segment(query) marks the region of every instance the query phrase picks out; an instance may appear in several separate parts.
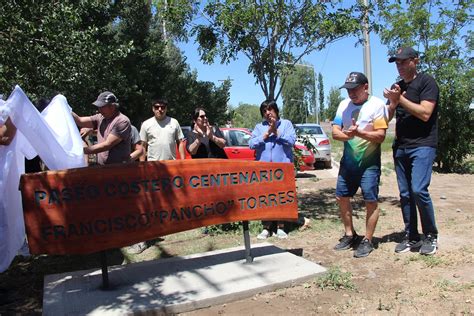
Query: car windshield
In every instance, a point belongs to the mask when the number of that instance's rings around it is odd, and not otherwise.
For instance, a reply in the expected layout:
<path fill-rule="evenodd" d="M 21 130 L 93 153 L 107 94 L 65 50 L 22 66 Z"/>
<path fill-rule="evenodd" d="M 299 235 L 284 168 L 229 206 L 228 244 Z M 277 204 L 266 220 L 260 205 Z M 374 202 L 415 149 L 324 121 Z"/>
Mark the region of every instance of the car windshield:
<path fill-rule="evenodd" d="M 317 126 L 300 126 L 296 128 L 297 132 L 300 134 L 310 135 L 323 134 L 321 127 Z"/>
<path fill-rule="evenodd" d="M 226 140 L 228 146 L 235 146 L 248 147 L 250 138 L 252 136 L 242 131 L 236 130 L 229 130 L 225 135 Z"/>

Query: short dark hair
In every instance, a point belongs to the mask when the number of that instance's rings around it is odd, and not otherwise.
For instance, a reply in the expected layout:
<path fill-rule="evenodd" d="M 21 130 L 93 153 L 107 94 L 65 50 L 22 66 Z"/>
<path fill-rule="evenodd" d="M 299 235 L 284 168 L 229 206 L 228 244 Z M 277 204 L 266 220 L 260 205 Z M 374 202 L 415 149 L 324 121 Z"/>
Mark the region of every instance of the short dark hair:
<path fill-rule="evenodd" d="M 202 107 L 198 107 L 196 108 L 195 108 L 192 114 L 192 120 L 196 120 L 199 116 L 199 112 L 202 111 L 206 112 L 206 110 Z"/>
<path fill-rule="evenodd" d="M 51 100 L 45 97 L 42 97 L 38 99 L 35 104 L 34 104 L 36 108 L 37 108 L 39 112 L 41 112 L 48 106 L 51 101 Z"/>
<path fill-rule="evenodd" d="M 260 112 L 262 117 L 264 117 L 264 112 L 269 109 L 273 109 L 276 113 L 279 119 L 279 110 L 276 101 L 266 99 L 268 100 L 263 101 L 260 106 Z"/>
<path fill-rule="evenodd" d="M 155 98 L 157 99 L 153 99 L 151 105 L 154 106 L 156 104 L 160 104 L 165 106 L 168 107 L 168 101 L 166 99 L 160 98 Z"/>

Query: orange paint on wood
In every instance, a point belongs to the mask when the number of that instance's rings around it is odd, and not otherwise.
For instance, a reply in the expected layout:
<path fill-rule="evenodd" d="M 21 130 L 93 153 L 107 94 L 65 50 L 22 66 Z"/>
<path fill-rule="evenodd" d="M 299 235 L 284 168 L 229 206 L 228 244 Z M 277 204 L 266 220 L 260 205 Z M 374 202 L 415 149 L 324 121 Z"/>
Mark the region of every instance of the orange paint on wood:
<path fill-rule="evenodd" d="M 85 254 L 123 246 L 165 235 L 205 226 L 247 220 L 297 220 L 296 190 L 293 165 L 288 163 L 273 163 L 210 159 L 155 162 L 146 162 L 118 165 L 100 166 L 22 175 L 20 186 L 22 194 L 25 222 L 30 251 L 34 254 Z"/>

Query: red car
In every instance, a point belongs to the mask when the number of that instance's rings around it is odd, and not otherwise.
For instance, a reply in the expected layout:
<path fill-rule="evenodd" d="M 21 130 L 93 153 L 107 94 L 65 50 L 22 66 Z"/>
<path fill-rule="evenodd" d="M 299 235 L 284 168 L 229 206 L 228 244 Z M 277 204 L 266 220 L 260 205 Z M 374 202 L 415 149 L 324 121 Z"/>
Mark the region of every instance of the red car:
<path fill-rule="evenodd" d="M 249 141 L 251 137 L 251 133 L 248 129 L 244 128 L 220 128 L 226 140 L 226 146 L 224 149 L 229 159 L 255 160 L 255 150 L 249 148 Z M 300 151 L 302 160 L 300 166 L 300 171 L 310 170 L 314 170 L 314 165 L 315 159 L 314 154 L 303 145 L 298 143 L 295 144 L 295 149 Z"/>

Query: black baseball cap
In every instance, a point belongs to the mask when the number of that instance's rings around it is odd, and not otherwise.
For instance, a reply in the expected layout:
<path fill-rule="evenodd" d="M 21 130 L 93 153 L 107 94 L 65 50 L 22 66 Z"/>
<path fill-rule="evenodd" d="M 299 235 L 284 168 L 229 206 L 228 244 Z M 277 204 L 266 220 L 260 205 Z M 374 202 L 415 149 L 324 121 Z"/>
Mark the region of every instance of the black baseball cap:
<path fill-rule="evenodd" d="M 351 72 L 348 76 L 345 81 L 345 84 L 338 89 L 340 89 L 344 88 L 348 89 L 352 89 L 357 87 L 362 84 L 367 84 L 368 80 L 366 76 L 362 73 L 358 72 Z"/>
<path fill-rule="evenodd" d="M 400 59 L 403 60 L 411 58 L 417 58 L 419 55 L 419 53 L 411 47 L 404 47 L 398 49 L 397 53 L 389 58 L 389 63 L 393 63 L 396 59 Z"/>
<path fill-rule="evenodd" d="M 117 103 L 118 101 L 117 97 L 111 92 L 107 91 L 103 92 L 98 96 L 96 101 L 92 102 L 94 103 L 92 104 L 98 107 L 102 107 L 107 104 L 113 103 Z"/>

